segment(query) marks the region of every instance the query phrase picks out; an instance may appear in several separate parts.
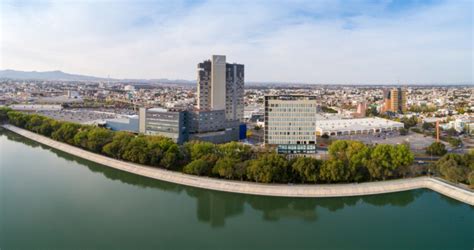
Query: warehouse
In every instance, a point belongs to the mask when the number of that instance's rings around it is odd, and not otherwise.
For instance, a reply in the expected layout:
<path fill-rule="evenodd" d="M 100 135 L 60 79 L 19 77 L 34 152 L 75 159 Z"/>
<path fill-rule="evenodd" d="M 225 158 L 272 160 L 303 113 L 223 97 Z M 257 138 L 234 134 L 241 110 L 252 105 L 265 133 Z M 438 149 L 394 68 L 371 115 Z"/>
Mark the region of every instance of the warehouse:
<path fill-rule="evenodd" d="M 392 131 L 396 131 L 404 127 L 403 123 L 376 117 L 371 118 L 345 119 L 317 120 L 316 125 L 316 135 L 321 136 L 325 134 L 329 136 L 341 136 L 345 135 L 368 134 L 373 134 L 383 132 Z"/>

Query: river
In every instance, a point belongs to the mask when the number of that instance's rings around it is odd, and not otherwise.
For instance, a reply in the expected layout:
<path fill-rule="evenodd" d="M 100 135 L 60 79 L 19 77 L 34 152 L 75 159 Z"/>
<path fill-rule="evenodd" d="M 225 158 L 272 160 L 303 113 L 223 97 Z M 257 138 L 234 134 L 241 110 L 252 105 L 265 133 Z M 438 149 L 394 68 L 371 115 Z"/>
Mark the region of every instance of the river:
<path fill-rule="evenodd" d="M 219 192 L 177 185 L 130 174 L 78 158 L 44 146 L 6 130 L 0 128 L 0 249 L 72 249 L 271 249 L 472 249 L 474 245 L 474 208 L 429 190 L 416 190 L 389 194 L 340 198 L 276 198 Z"/>

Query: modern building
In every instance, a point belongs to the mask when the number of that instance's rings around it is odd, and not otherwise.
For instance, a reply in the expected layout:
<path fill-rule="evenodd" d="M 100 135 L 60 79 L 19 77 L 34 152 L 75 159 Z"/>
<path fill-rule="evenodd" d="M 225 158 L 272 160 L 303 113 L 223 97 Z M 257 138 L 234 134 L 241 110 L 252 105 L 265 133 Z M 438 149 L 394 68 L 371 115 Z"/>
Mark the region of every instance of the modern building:
<path fill-rule="evenodd" d="M 244 111 L 244 65 L 234 63 L 232 64 L 226 63 L 226 56 L 220 55 L 213 55 L 211 60 L 207 60 L 198 64 L 197 99 L 197 108 L 200 110 L 225 110 L 225 115 L 227 120 L 236 120 L 243 121 Z"/>
<path fill-rule="evenodd" d="M 192 140 L 208 141 L 215 143 L 223 143 L 231 141 L 235 141 L 245 139 L 245 131 L 241 132 L 243 124 L 238 121 L 227 121 L 225 115 L 225 110 L 206 111 L 194 110 L 184 110 L 153 108 L 149 109 L 141 108 L 139 114 L 140 118 L 139 127 L 139 132 L 144 134 L 164 136 L 170 138 L 175 142 L 181 144 L 187 141 Z"/>
<path fill-rule="evenodd" d="M 139 113 L 139 132 L 144 134 L 151 135 L 157 135 L 164 136 L 170 138 L 175 142 L 180 144 L 188 140 L 188 132 L 185 119 L 186 111 L 172 109 L 168 110 L 160 108 L 154 108 L 148 109 L 144 108 L 140 108 Z"/>
<path fill-rule="evenodd" d="M 386 119 L 375 117 L 371 118 L 345 119 L 338 119 L 318 120 L 316 126 L 316 135 L 321 136 L 325 134 L 329 136 L 343 136 L 350 135 L 373 134 L 391 131 L 396 131 L 404 127 L 403 123 L 393 121 Z"/>
<path fill-rule="evenodd" d="M 406 112 L 407 108 L 407 91 L 401 88 L 394 88 L 390 90 L 386 89 L 384 91 L 384 105 L 382 108 L 382 112 L 404 113 Z"/>
<path fill-rule="evenodd" d="M 176 142 L 181 144 L 189 140 L 198 140 L 207 141 L 215 143 L 222 143 L 244 139 L 246 134 L 246 125 L 242 124 L 244 112 L 244 65 L 238 64 L 230 64 L 226 63 L 226 57 L 221 55 L 214 55 L 211 60 L 207 60 L 198 64 L 197 99 L 197 104 L 195 109 L 188 109 L 184 110 L 155 108 L 150 109 L 140 108 L 140 133 L 161 135 L 171 138 Z"/>
<path fill-rule="evenodd" d="M 289 154 L 312 154 L 316 153 L 316 124 L 317 102 L 315 96 L 293 96 L 265 96 L 264 133 L 264 143 L 267 145 L 273 145 L 277 147 L 278 153 Z"/>

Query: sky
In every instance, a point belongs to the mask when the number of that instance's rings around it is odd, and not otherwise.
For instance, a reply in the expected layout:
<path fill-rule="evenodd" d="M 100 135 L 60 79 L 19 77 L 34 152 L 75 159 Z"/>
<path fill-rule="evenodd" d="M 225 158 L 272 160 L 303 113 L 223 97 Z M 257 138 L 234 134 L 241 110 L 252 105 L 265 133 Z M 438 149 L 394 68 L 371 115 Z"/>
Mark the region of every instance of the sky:
<path fill-rule="evenodd" d="M 473 25 L 474 1 L 468 0 L 399 0 L 395 1 L 385 0 L 298 0 L 290 1 L 276 0 L 232 1 L 228 0 L 103 1 L 20 1 L 0 0 L 0 69 L 39 71 L 61 70 L 65 72 L 115 78 L 136 78 L 145 79 L 162 78 L 196 80 L 196 65 L 214 54 L 227 55 L 227 61 L 245 64 L 245 81 L 284 82 L 330 84 L 360 84 L 473 83 Z"/>

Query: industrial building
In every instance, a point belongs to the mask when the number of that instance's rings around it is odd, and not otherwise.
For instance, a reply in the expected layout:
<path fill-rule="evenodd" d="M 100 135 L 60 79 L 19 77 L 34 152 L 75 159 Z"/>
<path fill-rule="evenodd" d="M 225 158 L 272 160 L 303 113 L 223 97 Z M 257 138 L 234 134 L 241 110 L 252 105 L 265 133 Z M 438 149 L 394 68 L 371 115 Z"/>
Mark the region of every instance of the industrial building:
<path fill-rule="evenodd" d="M 373 134 L 383 132 L 392 131 L 396 131 L 404 127 L 403 123 L 376 117 L 371 118 L 345 119 L 338 119 L 318 120 L 316 124 L 316 135 L 321 136 L 325 134 L 329 136 L 359 135 L 360 134 Z"/>
<path fill-rule="evenodd" d="M 267 145 L 273 145 L 277 147 L 278 153 L 289 154 L 312 154 L 316 153 L 316 137 L 315 133 L 316 127 L 316 120 L 317 106 L 316 97 L 312 96 L 296 96 L 265 96 L 264 133 L 264 143 Z"/>

